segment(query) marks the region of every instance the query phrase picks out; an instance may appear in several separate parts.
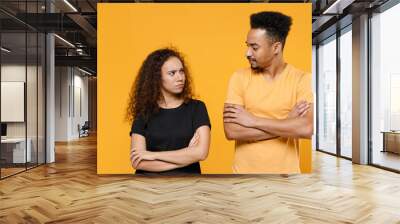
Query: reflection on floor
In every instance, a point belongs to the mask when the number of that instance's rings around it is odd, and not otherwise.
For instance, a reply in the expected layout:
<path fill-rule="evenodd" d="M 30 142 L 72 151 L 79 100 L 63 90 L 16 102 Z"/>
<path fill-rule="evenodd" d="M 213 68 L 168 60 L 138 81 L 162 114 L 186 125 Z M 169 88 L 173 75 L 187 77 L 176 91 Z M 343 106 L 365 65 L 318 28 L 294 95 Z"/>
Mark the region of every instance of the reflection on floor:
<path fill-rule="evenodd" d="M 24 168 L 1 168 L 1 177 L 3 178 L 11 175 L 25 170 L 25 166 Z"/>
<path fill-rule="evenodd" d="M 386 167 L 400 171 L 400 155 L 395 153 L 389 152 L 374 151 L 373 158 L 373 163 L 378 165 Z"/>
<path fill-rule="evenodd" d="M 26 167 L 29 169 L 33 167 L 35 167 L 38 165 L 35 163 L 30 163 L 26 164 L 26 166 L 25 168 L 25 164 L 2 164 L 3 167 L 1 169 L 1 178 L 4 178 L 11 175 L 21 172 L 26 170 Z"/>

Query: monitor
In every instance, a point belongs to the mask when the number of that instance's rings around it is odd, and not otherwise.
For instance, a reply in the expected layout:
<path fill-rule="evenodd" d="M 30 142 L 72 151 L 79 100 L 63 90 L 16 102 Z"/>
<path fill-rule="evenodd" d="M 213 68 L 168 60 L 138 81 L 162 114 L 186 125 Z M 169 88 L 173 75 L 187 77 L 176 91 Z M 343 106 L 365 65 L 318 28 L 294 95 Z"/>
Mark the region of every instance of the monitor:
<path fill-rule="evenodd" d="M 7 136 L 7 124 L 5 123 L 1 123 L 1 136 Z"/>

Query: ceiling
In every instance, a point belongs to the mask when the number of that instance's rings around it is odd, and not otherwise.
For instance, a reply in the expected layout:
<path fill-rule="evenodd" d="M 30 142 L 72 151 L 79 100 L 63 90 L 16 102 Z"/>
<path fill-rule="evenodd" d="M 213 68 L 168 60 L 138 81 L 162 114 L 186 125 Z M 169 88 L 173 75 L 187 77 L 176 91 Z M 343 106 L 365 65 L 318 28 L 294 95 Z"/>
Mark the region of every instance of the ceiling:
<path fill-rule="evenodd" d="M 378 7 L 389 0 L 294 0 L 290 1 L 284 0 L 254 0 L 248 1 L 240 0 L 236 1 L 216 0 L 130 0 L 47 0 L 47 5 L 45 0 L 34 1 L 10 0 L 0 0 L 0 21 L 2 33 L 2 46 L 7 46 L 7 48 L 12 48 L 15 55 L 35 52 L 36 46 L 43 47 L 41 43 L 38 44 L 34 35 L 28 35 L 27 41 L 25 38 L 25 29 L 29 32 L 55 32 L 60 38 L 55 38 L 56 65 L 65 66 L 78 66 L 87 68 L 89 70 L 96 72 L 97 62 L 97 2 L 110 3 L 165 2 L 266 2 L 270 3 L 285 2 L 297 3 L 312 2 L 313 43 L 315 43 L 334 32 L 339 20 L 341 20 L 341 26 L 345 26 L 347 20 L 351 24 L 351 17 L 355 16 L 361 12 Z M 29 43 L 25 50 L 25 42 Z M 67 43 L 61 39 L 67 40 L 70 44 Z"/>

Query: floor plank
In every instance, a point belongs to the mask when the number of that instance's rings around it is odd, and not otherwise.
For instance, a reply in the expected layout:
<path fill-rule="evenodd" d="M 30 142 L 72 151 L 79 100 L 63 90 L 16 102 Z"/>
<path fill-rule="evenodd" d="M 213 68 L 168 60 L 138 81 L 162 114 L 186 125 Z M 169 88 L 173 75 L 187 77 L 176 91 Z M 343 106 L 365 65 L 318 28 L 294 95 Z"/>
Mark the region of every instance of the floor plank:
<path fill-rule="evenodd" d="M 159 178 L 139 177 L 128 175 L 104 175 L 100 176 L 96 174 L 96 140 L 94 136 L 65 144 L 60 143 L 56 144 L 56 163 L 42 166 L 0 181 L 0 223 L 400 223 L 400 175 L 369 166 L 354 165 L 349 161 L 314 151 L 313 160 L 314 173 L 306 175 L 293 175 L 286 178 L 278 175 L 207 175 L 199 177 L 186 177 L 182 178 L 172 177 Z"/>

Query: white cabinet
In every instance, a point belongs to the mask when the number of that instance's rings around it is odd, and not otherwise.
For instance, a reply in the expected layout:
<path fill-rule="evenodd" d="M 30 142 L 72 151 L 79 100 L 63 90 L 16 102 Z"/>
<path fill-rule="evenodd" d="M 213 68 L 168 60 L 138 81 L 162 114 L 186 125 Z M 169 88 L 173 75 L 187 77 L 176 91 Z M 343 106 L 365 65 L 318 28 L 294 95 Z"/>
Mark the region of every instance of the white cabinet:
<path fill-rule="evenodd" d="M 27 138 L 27 139 L 26 143 L 24 138 L 9 138 L 5 139 L 1 140 L 2 147 L 7 147 L 7 149 L 12 150 L 12 163 L 20 163 L 31 162 L 32 160 L 32 155 L 31 150 L 32 142 L 30 138 Z M 27 143 L 27 149 L 25 152 L 25 145 Z M 24 160 L 27 159 L 27 161 Z"/>

